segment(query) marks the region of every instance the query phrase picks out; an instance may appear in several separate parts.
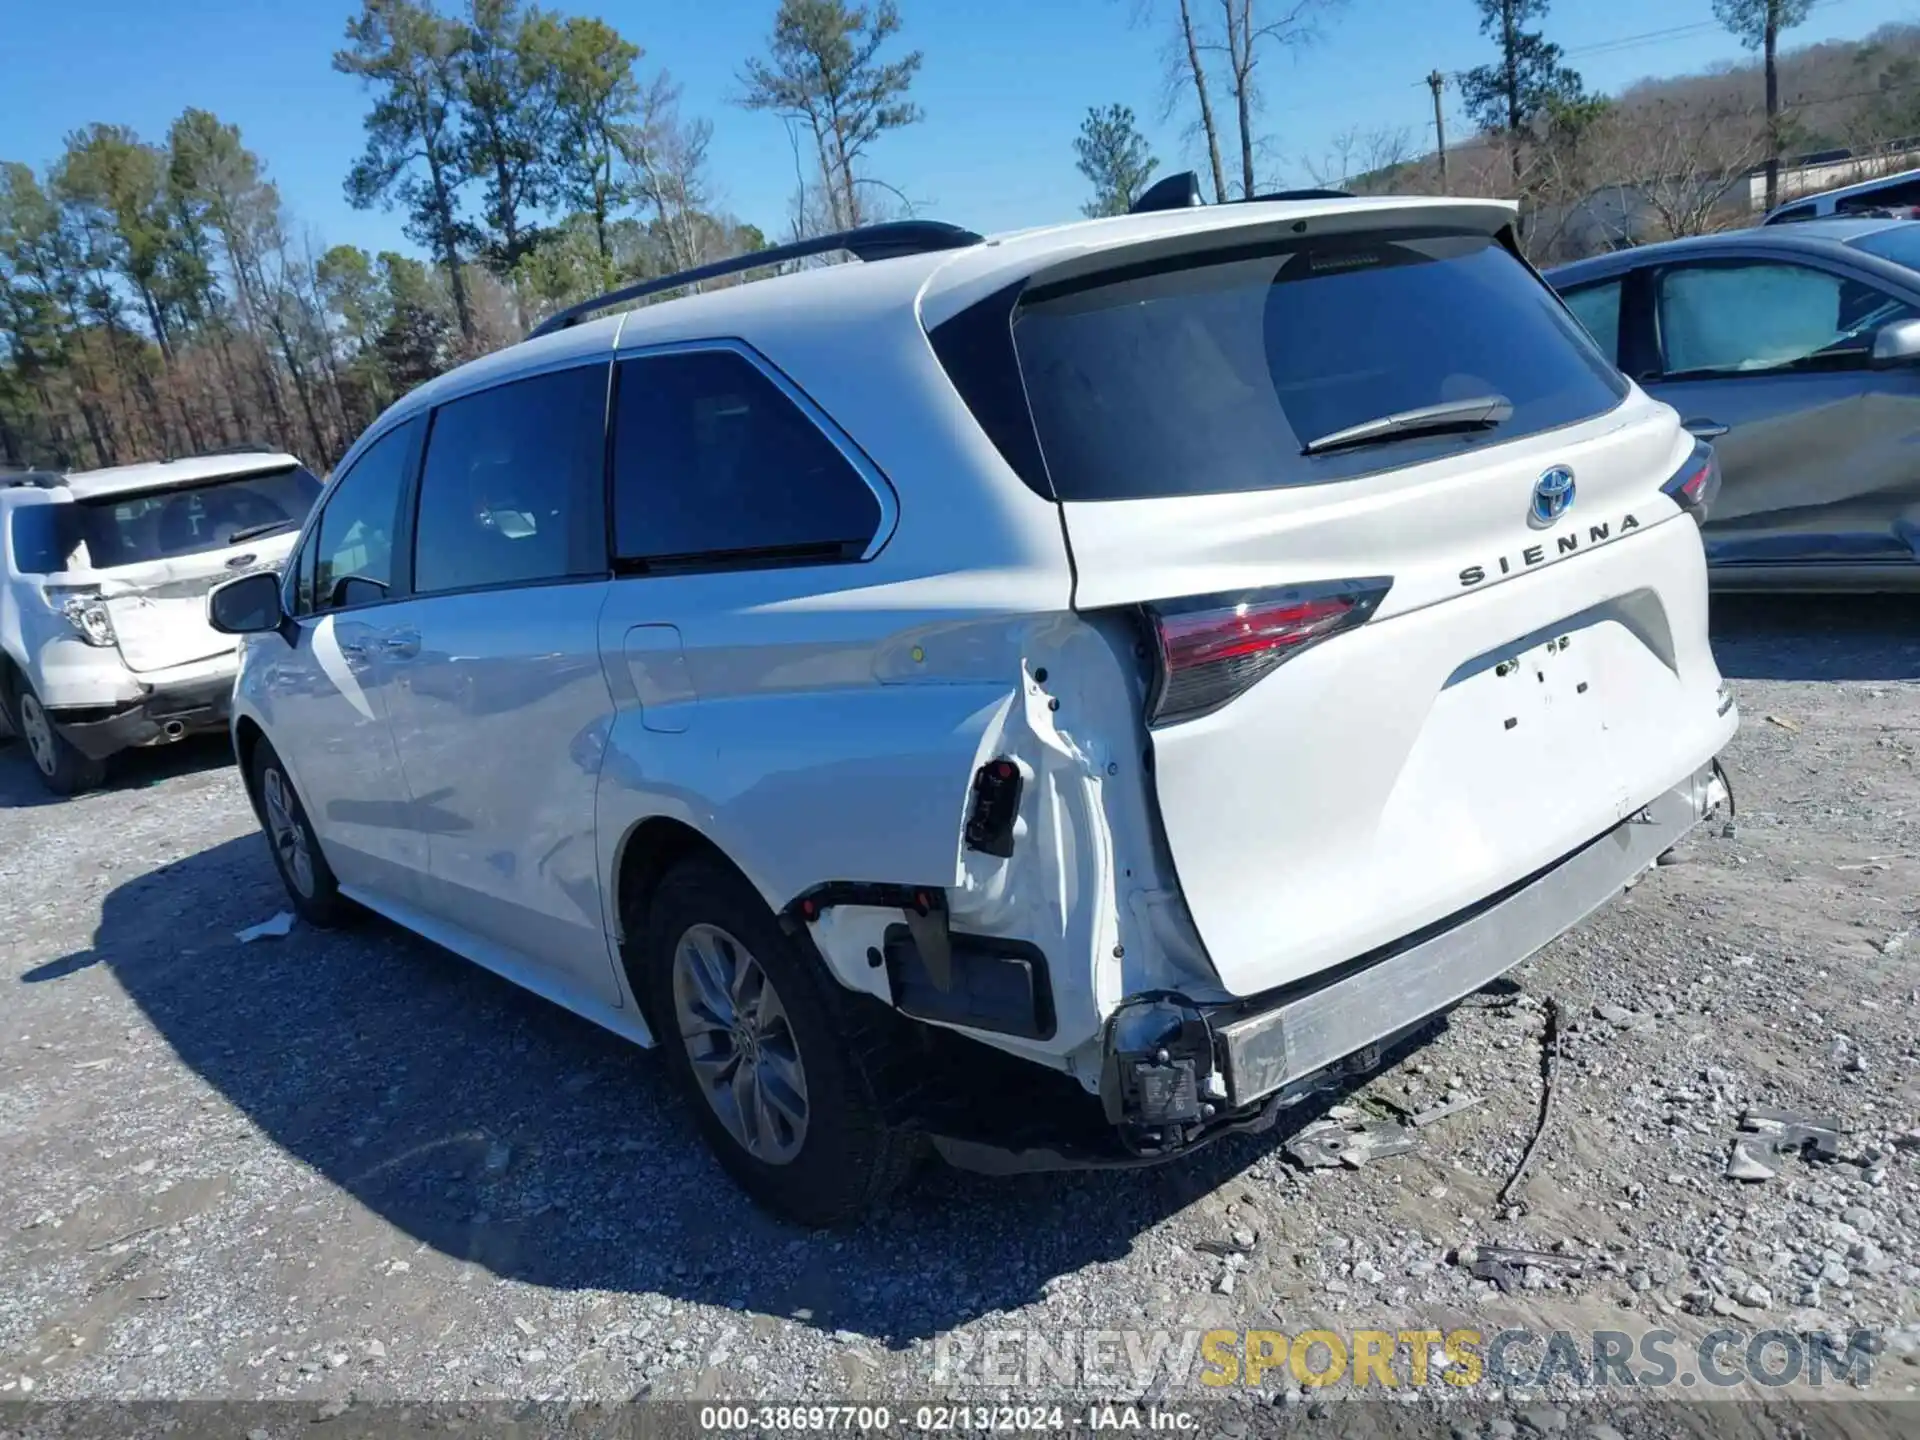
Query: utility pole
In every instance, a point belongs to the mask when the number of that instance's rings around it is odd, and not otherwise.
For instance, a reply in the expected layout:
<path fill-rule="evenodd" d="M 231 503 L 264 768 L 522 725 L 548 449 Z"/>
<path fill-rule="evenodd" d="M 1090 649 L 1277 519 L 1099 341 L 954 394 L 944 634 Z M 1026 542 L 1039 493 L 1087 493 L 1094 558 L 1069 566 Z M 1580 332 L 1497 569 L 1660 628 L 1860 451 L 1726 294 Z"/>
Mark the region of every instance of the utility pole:
<path fill-rule="evenodd" d="M 1426 79 L 1432 93 L 1441 193 L 1449 193 L 1448 166 L 1444 123 L 1442 93 L 1445 85 L 1445 76 L 1435 68 Z"/>

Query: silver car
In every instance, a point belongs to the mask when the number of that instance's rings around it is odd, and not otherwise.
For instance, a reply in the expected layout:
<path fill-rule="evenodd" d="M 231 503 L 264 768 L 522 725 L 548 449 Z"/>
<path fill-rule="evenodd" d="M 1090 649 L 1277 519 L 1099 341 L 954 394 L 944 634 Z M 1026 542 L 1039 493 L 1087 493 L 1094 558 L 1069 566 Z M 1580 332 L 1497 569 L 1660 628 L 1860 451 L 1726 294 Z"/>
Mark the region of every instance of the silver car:
<path fill-rule="evenodd" d="M 1815 221 L 1666 242 L 1582 261 L 1550 271 L 1547 277 L 1622 371 L 1679 412 L 1689 431 L 1715 445 L 1723 467 L 1723 487 L 1704 529 L 1712 582 L 1722 589 L 1890 590 L 1920 587 L 1920 315 L 1920 222 L 1852 219 Z"/>

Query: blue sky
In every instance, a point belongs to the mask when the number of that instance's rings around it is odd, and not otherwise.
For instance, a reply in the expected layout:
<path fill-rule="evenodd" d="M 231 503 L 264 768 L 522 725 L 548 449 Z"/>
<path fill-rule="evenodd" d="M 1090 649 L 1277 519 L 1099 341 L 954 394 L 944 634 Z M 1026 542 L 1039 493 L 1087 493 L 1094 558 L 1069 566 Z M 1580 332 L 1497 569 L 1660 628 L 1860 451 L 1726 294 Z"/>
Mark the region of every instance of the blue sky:
<path fill-rule="evenodd" d="M 0 93 L 0 157 L 41 165 L 57 153 L 65 132 L 94 120 L 124 123 L 157 140 L 180 109 L 197 104 L 236 124 L 267 163 L 297 221 L 324 242 L 407 249 L 397 215 L 351 210 L 340 184 L 361 143 L 362 89 L 329 65 L 351 8 L 347 0 L 12 0 L 0 25 L 10 63 Z M 1186 116 L 1162 119 L 1162 50 L 1172 0 L 1156 0 L 1165 18 L 1140 18 L 1142 0 L 901 0 L 906 40 L 927 56 L 915 93 L 926 122 L 884 138 L 873 151 L 872 172 L 909 192 L 927 214 L 991 231 L 1074 216 L 1086 193 L 1070 145 L 1088 106 L 1118 101 L 1133 106 L 1167 170 L 1197 166 L 1200 156 L 1183 138 Z M 1314 47 L 1264 61 L 1271 167 L 1296 183 L 1309 183 L 1302 156 L 1324 156 L 1336 134 L 1350 127 L 1407 127 L 1417 144 L 1431 141 L 1428 70 L 1457 71 L 1489 59 L 1473 0 L 1346 0 Z M 792 156 L 780 122 L 733 106 L 741 60 L 762 48 L 776 0 L 561 0 L 560 9 L 599 14 L 645 48 L 643 74 L 664 66 L 685 85 L 685 111 L 713 119 L 712 171 L 724 207 L 772 232 L 782 228 L 793 183 Z M 1593 87 L 1612 90 L 1644 75 L 1687 72 L 1739 57 L 1738 45 L 1714 24 L 1709 0 L 1556 0 L 1545 27 Z M 1891 20 L 1920 20 L 1920 0 L 1821 0 L 1793 42 L 1863 35 Z"/>

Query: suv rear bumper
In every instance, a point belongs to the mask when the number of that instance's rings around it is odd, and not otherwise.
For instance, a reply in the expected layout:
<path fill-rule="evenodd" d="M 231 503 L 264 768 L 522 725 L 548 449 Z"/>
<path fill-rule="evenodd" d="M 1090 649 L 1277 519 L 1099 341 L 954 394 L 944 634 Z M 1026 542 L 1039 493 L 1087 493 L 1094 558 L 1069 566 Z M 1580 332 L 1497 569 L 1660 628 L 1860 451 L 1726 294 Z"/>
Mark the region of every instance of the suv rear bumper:
<path fill-rule="evenodd" d="M 1503 975 L 1599 908 L 1731 797 L 1716 762 L 1703 767 L 1632 816 L 1548 867 L 1446 921 L 1301 984 L 1229 1005 L 1184 1007 L 1212 1042 L 1192 1056 L 1197 1077 L 1209 1064 L 1224 1083 L 1179 1140 L 1169 1144 L 1165 1128 L 1151 1147 L 1120 1142 L 1128 1115 L 1107 1144 L 1068 1143 L 1017 1149 L 936 1133 L 932 1143 L 952 1164 L 990 1173 L 1150 1164 L 1175 1159 L 1227 1135 L 1269 1129 L 1286 1108 L 1353 1075 L 1366 1073 L 1400 1050 L 1436 1015 Z M 1109 1055 L 1107 1074 L 1136 1057 Z M 1120 1107 L 1108 1096 L 1109 1117 Z M 1183 1059 L 1162 1051 L 1159 1061 Z"/>
<path fill-rule="evenodd" d="M 1342 966 L 1331 978 L 1232 1008 L 1231 1018 L 1214 1025 L 1217 1057 L 1225 1074 L 1228 1107 L 1242 1108 L 1412 1025 L 1489 984 L 1597 909 L 1702 821 L 1726 796 L 1726 788 L 1710 765 L 1654 800 L 1644 809 L 1555 864 L 1428 932 Z"/>
<path fill-rule="evenodd" d="M 230 668 L 224 673 L 150 685 L 142 699 L 116 706 L 48 708 L 48 716 L 60 734 L 90 759 L 102 759 L 127 749 L 165 743 L 193 734 L 225 729 L 229 721 L 234 677 Z"/>

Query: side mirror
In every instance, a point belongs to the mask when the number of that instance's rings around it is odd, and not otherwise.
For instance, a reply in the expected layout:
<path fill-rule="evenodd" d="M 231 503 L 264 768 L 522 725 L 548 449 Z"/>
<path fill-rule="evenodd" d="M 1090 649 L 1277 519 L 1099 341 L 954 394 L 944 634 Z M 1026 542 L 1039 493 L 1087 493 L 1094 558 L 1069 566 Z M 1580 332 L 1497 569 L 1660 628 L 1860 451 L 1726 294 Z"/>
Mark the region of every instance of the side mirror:
<path fill-rule="evenodd" d="M 233 580 L 213 590 L 208 597 L 208 620 L 214 630 L 222 634 L 243 635 L 277 630 L 285 619 L 281 603 L 281 577 L 275 572 L 262 571 Z"/>
<path fill-rule="evenodd" d="M 1920 363 L 1920 318 L 1892 322 L 1874 333 L 1871 357 L 1874 367 L 1895 367 Z"/>

